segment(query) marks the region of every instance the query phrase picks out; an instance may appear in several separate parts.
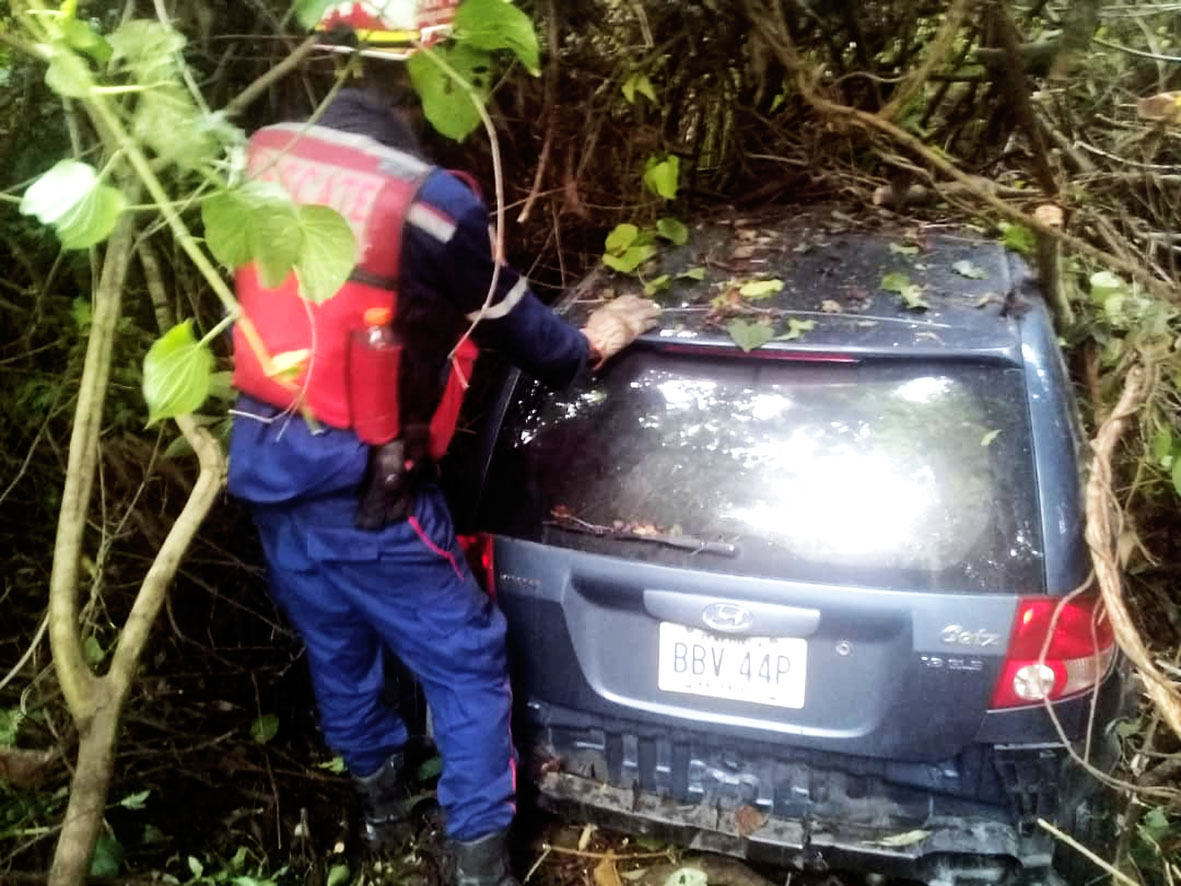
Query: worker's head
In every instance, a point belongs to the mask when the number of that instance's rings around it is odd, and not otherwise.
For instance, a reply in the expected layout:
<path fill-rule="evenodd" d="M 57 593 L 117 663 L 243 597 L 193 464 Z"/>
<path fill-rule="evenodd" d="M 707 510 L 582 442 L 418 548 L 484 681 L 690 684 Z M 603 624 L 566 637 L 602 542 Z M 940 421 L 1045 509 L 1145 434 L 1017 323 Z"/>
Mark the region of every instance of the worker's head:
<path fill-rule="evenodd" d="M 349 60 L 350 81 L 326 114 L 334 128 L 369 135 L 387 145 L 421 155 L 421 147 L 415 131 L 419 123 L 414 94 L 404 65 L 400 63 L 420 34 L 411 24 L 417 19 L 417 3 L 412 0 L 374 0 L 370 2 L 347 2 L 335 4 L 326 11 L 315 30 L 321 38 L 321 46 Z"/>

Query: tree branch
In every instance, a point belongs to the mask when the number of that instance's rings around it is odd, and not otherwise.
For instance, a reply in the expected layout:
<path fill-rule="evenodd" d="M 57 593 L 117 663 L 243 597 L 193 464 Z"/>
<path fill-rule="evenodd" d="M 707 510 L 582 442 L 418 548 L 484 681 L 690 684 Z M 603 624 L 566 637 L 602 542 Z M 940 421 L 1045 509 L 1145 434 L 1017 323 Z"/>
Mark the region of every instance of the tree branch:
<path fill-rule="evenodd" d="M 317 37 L 310 36 L 277 65 L 270 69 L 249 85 L 223 108 L 223 113 L 228 117 L 233 117 L 241 113 L 263 95 L 274 84 L 296 70 L 299 66 L 317 47 Z"/>
<path fill-rule="evenodd" d="M 954 0 L 943 23 L 934 38 L 921 64 L 903 83 L 879 113 L 884 119 L 893 120 L 929 78 L 934 68 L 947 57 L 967 13 L 972 0 Z"/>
<path fill-rule="evenodd" d="M 1161 280 L 1136 264 L 1105 252 L 1060 229 L 1047 225 L 982 189 L 965 173 L 916 137 L 877 115 L 836 103 L 820 95 L 804 71 L 800 58 L 780 16 L 775 26 L 771 24 L 773 13 L 756 7 L 756 0 L 743 0 L 749 19 L 762 31 L 765 38 L 796 83 L 803 97 L 821 115 L 836 118 L 845 118 L 868 129 L 884 134 L 913 152 L 938 171 L 960 183 L 969 194 L 992 208 L 1004 218 L 1022 225 L 1042 235 L 1054 238 L 1075 252 L 1120 272 L 1141 283 L 1156 296 L 1174 302 L 1181 301 L 1181 296 L 1174 285 Z"/>
<path fill-rule="evenodd" d="M 98 683 L 85 660 L 78 628 L 78 570 L 94 479 L 98 463 L 98 442 L 111 363 L 114 339 L 135 231 L 135 214 L 125 212 L 109 240 L 98 289 L 95 294 L 89 338 L 71 434 L 66 473 L 56 535 L 49 593 L 50 638 L 56 672 L 69 710 L 77 723 L 85 723 L 93 716 L 97 705 Z"/>

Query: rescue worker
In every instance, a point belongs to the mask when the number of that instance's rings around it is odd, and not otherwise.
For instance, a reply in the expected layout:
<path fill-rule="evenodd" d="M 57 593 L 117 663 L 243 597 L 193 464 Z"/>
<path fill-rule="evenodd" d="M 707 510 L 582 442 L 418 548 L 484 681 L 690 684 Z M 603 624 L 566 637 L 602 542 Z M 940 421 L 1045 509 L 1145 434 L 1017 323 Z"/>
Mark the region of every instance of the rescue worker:
<path fill-rule="evenodd" d="M 425 163 L 407 119 L 371 91 L 346 87 L 313 126 L 291 124 L 266 127 L 252 137 L 248 152 L 253 173 L 283 183 L 297 202 L 330 204 L 349 220 L 358 238 L 359 265 L 337 296 L 317 306 L 300 300 L 295 276 L 269 289 L 252 266 L 238 272 L 238 295 L 270 354 L 309 351 L 295 382 L 274 377 L 239 328 L 235 330 L 235 382 L 241 391 L 231 439 L 229 490 L 250 505 L 268 563 L 272 595 L 306 643 L 309 668 L 325 739 L 347 764 L 361 798 L 364 840 L 379 848 L 407 817 L 406 725 L 383 700 L 385 649 L 395 654 L 419 679 L 429 705 L 443 766 L 437 792 L 456 857 L 456 883 L 465 886 L 512 884 L 505 839 L 515 811 L 515 756 L 511 735 L 504 617 L 474 579 L 456 542 L 447 505 L 434 480 L 434 467 L 452 433 L 469 365 L 457 367 L 449 354 L 477 316 L 473 337 L 540 381 L 559 388 L 612 356 L 657 322 L 658 306 L 635 296 L 619 297 L 594 313 L 581 331 L 560 320 L 533 295 L 525 278 L 503 265 L 489 308 L 481 315 L 494 270 L 487 207 L 463 180 Z M 367 442 L 359 436 L 354 398 L 376 392 L 396 400 L 397 433 Z M 401 364 L 395 373 L 357 379 L 353 348 L 376 331 L 399 343 Z"/>

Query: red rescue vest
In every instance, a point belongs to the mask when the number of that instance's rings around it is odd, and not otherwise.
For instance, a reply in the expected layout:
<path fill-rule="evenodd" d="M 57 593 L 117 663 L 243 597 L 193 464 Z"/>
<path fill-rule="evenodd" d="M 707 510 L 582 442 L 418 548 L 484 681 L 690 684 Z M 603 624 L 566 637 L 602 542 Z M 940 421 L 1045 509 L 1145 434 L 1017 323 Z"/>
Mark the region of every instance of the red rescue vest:
<path fill-rule="evenodd" d="M 271 356 L 308 349 L 310 356 L 297 376 L 285 384 L 270 378 L 239 327 L 234 329 L 235 386 L 247 394 L 279 408 L 309 411 L 315 419 L 335 428 L 352 429 L 348 387 L 348 353 L 350 337 L 364 329 L 364 313 L 371 308 L 387 308 L 395 313 L 405 219 L 431 167 L 409 154 L 382 146 L 369 138 L 302 124 L 281 124 L 259 130 L 248 142 L 248 169 L 252 178 L 280 183 L 297 203 L 331 206 L 349 222 L 357 238 L 359 261 L 352 277 L 332 299 L 317 305 L 300 299 L 296 277 L 292 273 L 278 288 L 264 288 L 253 265 L 240 269 L 235 280 L 239 300 Z M 469 340 L 458 349 L 438 408 L 431 422 L 431 457 L 442 458 L 453 435 L 477 350 Z M 398 378 L 373 378 L 371 384 L 392 386 L 396 397 Z M 376 445 L 389 440 L 365 440 Z"/>

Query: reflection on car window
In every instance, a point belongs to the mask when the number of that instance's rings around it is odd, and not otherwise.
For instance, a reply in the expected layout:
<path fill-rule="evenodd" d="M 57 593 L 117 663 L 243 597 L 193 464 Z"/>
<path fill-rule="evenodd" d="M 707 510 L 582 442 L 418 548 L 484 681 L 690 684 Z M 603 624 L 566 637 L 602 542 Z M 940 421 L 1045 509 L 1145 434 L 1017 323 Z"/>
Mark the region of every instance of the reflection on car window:
<path fill-rule="evenodd" d="M 645 550 L 621 540 L 578 536 L 546 524 L 555 509 L 595 526 L 622 526 L 736 542 L 742 551 L 737 563 L 717 564 L 700 557 L 695 566 L 820 581 L 865 582 L 880 586 L 953 590 L 1034 590 L 1041 586 L 1035 492 L 1024 396 L 1019 372 L 996 367 L 918 364 L 808 364 L 758 360 L 708 360 L 650 353 L 630 354 L 608 373 L 562 395 L 526 390 L 502 437 L 486 498 L 501 529 L 552 543 L 673 563 L 687 561 L 685 552 Z"/>

